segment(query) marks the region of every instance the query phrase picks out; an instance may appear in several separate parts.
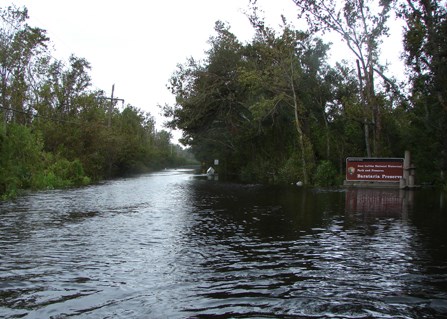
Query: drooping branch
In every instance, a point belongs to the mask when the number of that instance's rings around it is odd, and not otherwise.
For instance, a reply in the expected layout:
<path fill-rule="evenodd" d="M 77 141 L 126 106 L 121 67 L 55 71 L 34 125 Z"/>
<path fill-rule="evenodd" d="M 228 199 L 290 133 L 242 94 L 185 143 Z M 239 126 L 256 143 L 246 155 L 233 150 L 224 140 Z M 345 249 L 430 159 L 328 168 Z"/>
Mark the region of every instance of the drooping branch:
<path fill-rule="evenodd" d="M 373 68 L 374 72 L 378 74 L 382 79 L 385 82 L 390 85 L 392 89 L 394 94 L 400 97 L 405 103 L 408 107 L 410 104 L 410 103 L 408 99 L 401 91 L 401 90 L 397 84 L 391 79 L 384 74 L 381 70 L 377 68 Z"/>

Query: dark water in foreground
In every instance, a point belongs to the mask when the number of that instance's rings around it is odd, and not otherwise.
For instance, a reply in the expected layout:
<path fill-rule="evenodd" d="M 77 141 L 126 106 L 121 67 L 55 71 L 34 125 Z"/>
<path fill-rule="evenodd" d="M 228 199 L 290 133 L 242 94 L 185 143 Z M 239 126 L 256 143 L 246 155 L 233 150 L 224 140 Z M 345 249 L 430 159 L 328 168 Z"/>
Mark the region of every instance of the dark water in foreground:
<path fill-rule="evenodd" d="M 447 318 L 447 201 L 440 193 L 423 190 L 412 192 L 386 191 L 323 191 L 230 184 L 203 179 L 186 170 L 160 172 L 131 179 L 118 180 L 81 189 L 41 192 L 0 204 L 0 318 L 436 318 Z"/>

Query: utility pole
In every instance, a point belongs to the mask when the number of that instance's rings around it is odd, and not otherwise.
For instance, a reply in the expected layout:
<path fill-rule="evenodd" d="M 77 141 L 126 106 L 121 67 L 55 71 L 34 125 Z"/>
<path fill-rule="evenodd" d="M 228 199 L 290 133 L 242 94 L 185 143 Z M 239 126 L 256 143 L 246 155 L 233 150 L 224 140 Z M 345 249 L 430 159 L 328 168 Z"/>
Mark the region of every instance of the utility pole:
<path fill-rule="evenodd" d="M 114 96 L 114 92 L 115 84 L 113 84 L 112 87 L 111 97 L 110 98 L 104 97 L 101 99 L 110 100 L 110 103 L 108 107 L 108 116 L 107 127 L 111 130 L 111 126 L 112 114 L 115 101 L 121 101 L 124 106 L 124 99 L 115 98 Z M 113 162 L 112 157 L 109 149 L 108 164 L 108 176 L 111 177 L 112 175 L 112 166 Z"/>
<path fill-rule="evenodd" d="M 121 101 L 124 106 L 124 99 L 114 98 L 114 92 L 115 84 L 113 84 L 112 87 L 111 97 L 110 98 L 106 97 L 101 97 L 101 99 L 110 100 L 110 104 L 108 108 L 108 121 L 107 125 L 109 129 L 111 126 L 112 114 L 113 110 L 114 102 L 119 101 Z"/>
<path fill-rule="evenodd" d="M 111 126 L 111 123 L 112 113 L 114 101 L 114 90 L 115 84 L 112 85 L 111 99 L 109 108 L 108 113 L 108 128 L 112 127 Z"/>

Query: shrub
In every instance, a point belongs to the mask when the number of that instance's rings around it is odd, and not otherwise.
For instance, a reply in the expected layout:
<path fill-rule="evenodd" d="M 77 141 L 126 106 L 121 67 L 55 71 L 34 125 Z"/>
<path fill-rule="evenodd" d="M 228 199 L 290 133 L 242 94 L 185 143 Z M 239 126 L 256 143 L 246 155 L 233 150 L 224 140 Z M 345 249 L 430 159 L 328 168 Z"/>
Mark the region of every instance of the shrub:
<path fill-rule="evenodd" d="M 337 171 L 332 162 L 331 162 L 327 160 L 323 160 L 325 161 L 321 161 L 317 167 L 316 172 L 314 178 L 314 182 L 316 186 L 320 186 L 325 187 L 337 185 L 338 178 L 337 177 Z"/>
<path fill-rule="evenodd" d="M 240 173 L 240 179 L 244 182 L 268 182 L 273 183 L 275 178 L 275 167 L 266 159 L 259 158 L 256 160 L 248 163 L 243 167 L 241 168 Z"/>
<path fill-rule="evenodd" d="M 86 185 L 90 183 L 90 177 L 85 176 L 82 164 L 79 160 L 69 161 L 64 158 L 54 159 L 52 155 L 47 154 L 46 158 L 47 162 L 47 167 L 42 171 L 34 175 L 32 185 L 34 189 L 48 189 L 61 188 Z"/>
<path fill-rule="evenodd" d="M 41 170 L 41 162 L 43 144 L 39 134 L 34 133 L 27 127 L 14 124 L 9 124 L 5 126 L 0 124 L 0 197 L 5 198 L 14 197 L 20 189 L 26 188 L 30 187 L 31 180 L 33 175 Z"/>
<path fill-rule="evenodd" d="M 302 181 L 303 179 L 302 169 L 302 165 L 299 158 L 297 153 L 289 158 L 279 170 L 278 175 L 278 179 L 280 183 L 290 184 L 291 183 L 295 183 L 298 181 Z"/>

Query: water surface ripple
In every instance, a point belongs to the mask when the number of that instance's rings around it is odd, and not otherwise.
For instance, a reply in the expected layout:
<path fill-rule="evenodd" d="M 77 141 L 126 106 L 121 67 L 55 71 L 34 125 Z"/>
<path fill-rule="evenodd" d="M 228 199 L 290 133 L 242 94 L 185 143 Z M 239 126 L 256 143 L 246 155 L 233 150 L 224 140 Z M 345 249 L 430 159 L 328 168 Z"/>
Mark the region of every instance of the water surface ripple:
<path fill-rule="evenodd" d="M 235 184 L 210 180 L 187 170 L 169 170 L 132 178 L 113 181 L 80 189 L 48 191 L 30 194 L 13 201 L 0 203 L 0 318 L 292 318 L 447 318 L 447 203 L 442 194 L 431 191 L 403 192 L 396 191 L 310 190 Z"/>

